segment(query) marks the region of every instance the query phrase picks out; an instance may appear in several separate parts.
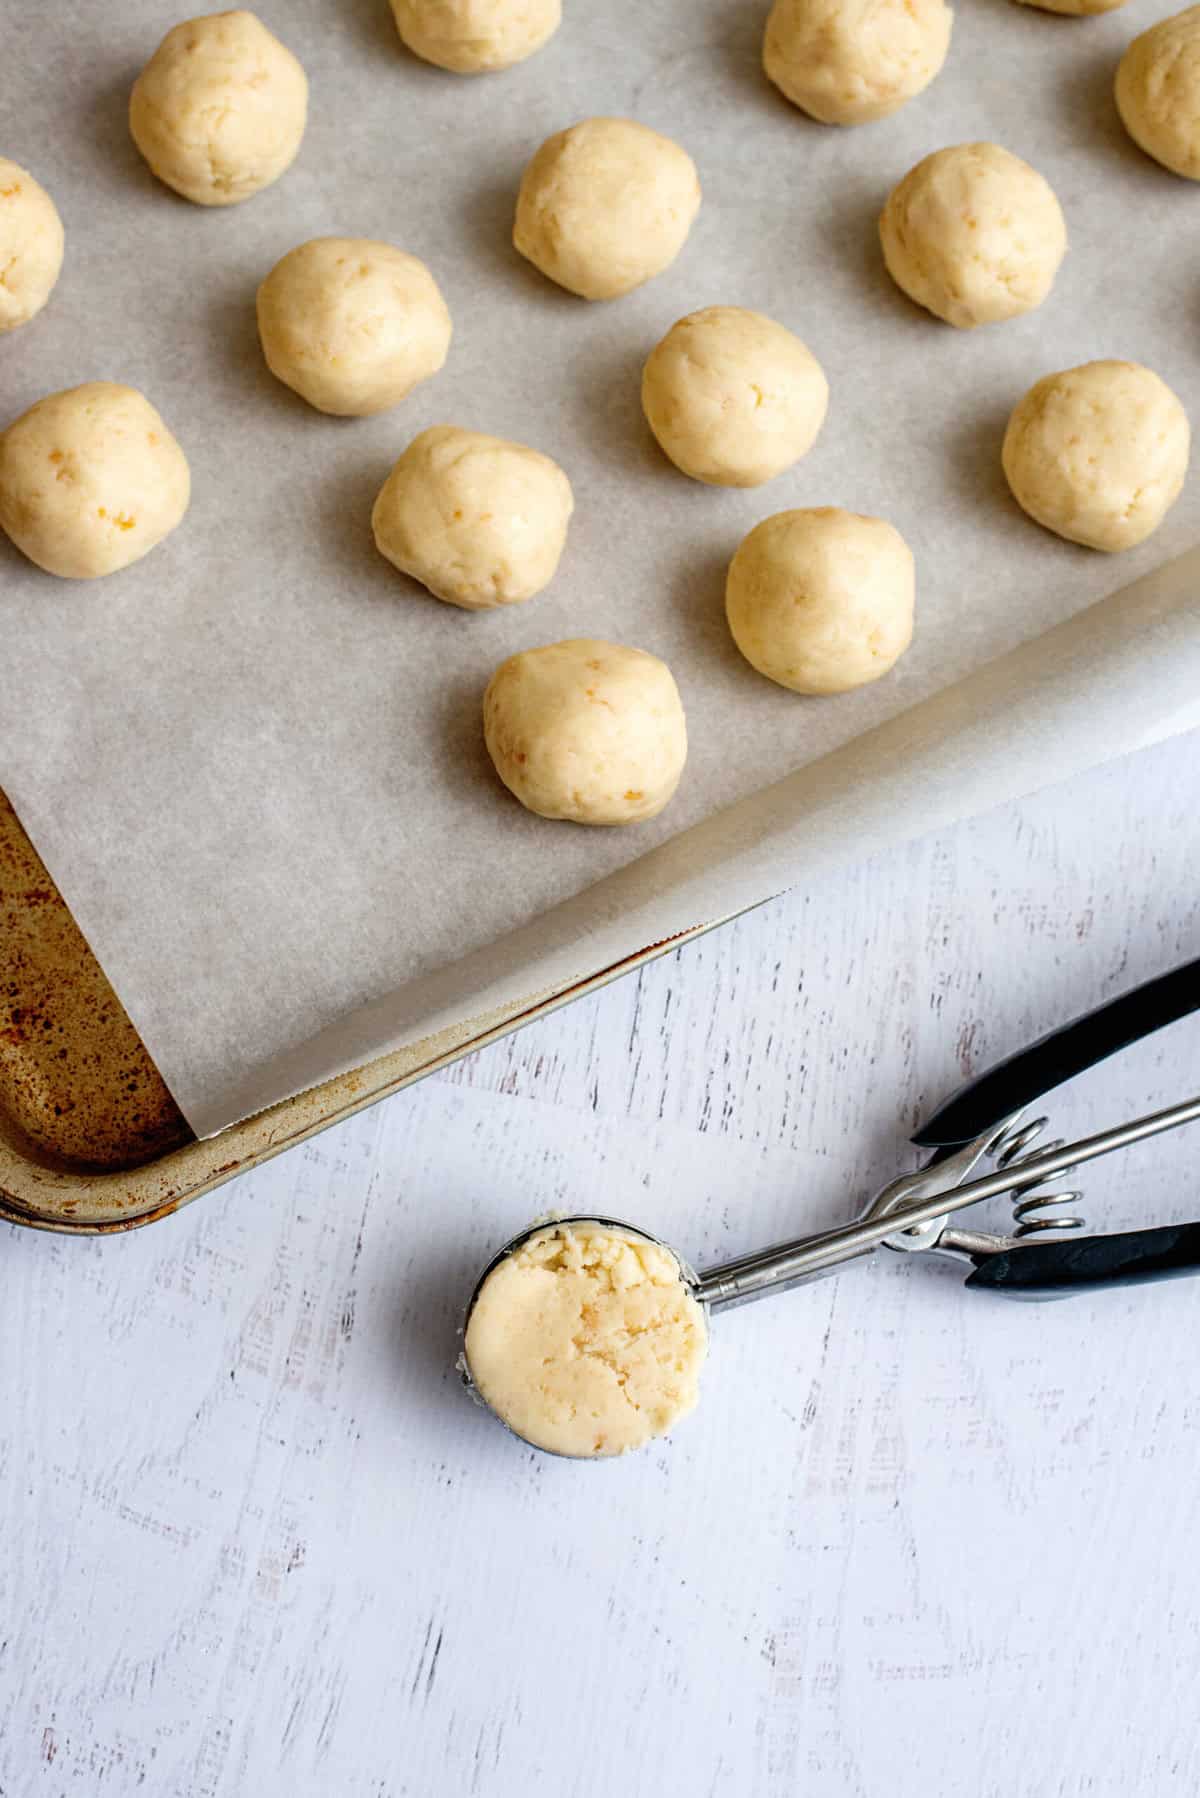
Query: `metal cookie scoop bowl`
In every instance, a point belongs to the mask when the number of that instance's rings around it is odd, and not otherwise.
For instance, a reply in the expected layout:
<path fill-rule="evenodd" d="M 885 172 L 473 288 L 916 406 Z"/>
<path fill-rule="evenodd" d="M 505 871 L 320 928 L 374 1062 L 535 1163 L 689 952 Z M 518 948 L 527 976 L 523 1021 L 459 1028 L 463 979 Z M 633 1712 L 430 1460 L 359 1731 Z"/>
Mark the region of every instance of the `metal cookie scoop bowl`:
<path fill-rule="evenodd" d="M 480 1275 L 467 1310 L 460 1366 L 467 1388 L 515 1434 L 538 1449 L 581 1460 L 619 1455 L 665 1433 L 695 1406 L 708 1340 L 708 1314 L 821 1277 L 882 1247 L 904 1253 L 935 1251 L 969 1265 L 968 1287 L 1018 1297 L 1051 1297 L 1091 1288 L 1154 1281 L 1200 1270 L 1200 1222 L 1082 1237 L 1083 1218 L 1067 1212 L 1081 1194 L 1043 1190 L 1043 1183 L 1078 1165 L 1200 1118 L 1200 1097 L 1072 1143 L 1033 1148 L 1047 1120 L 1023 1121 L 1030 1102 L 1106 1057 L 1200 1007 L 1199 960 L 1132 991 L 1042 1039 L 954 1094 L 913 1140 L 934 1152 L 924 1166 L 891 1182 L 867 1204 L 857 1222 L 757 1251 L 697 1275 L 674 1249 L 637 1227 L 606 1218 L 573 1216 L 535 1224 L 505 1245 Z M 1015 1225 L 1008 1236 L 956 1227 L 954 1213 L 1004 1193 L 1011 1198 Z"/>
<path fill-rule="evenodd" d="M 553 1454 L 590 1459 L 620 1455 L 662 1435 L 694 1408 L 707 1345 L 706 1316 L 695 1295 L 696 1276 L 668 1247 L 637 1228 L 609 1218 L 573 1216 L 535 1224 L 508 1243 L 484 1270 L 468 1306 L 460 1365 L 470 1390 L 522 1439 Z"/>

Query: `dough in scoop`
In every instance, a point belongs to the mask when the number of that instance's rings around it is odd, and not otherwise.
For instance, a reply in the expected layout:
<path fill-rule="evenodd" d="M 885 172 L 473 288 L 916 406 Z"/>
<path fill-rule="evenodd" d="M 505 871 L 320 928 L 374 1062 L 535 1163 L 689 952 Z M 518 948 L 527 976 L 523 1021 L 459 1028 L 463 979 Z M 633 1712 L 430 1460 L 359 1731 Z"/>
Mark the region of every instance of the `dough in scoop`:
<path fill-rule="evenodd" d="M 590 118 L 549 138 L 534 155 L 523 176 L 517 203 L 513 240 L 517 250 L 553 281 L 588 300 L 607 299 L 623 295 L 665 270 L 681 251 L 702 198 L 693 160 L 677 143 L 627 118 Z"/>
<path fill-rule="evenodd" d="M 834 508 L 787 510 L 763 521 L 742 541 L 727 572 L 726 609 L 730 630 L 740 651 L 759 672 L 793 691 L 809 694 L 834 694 L 871 682 L 889 671 L 909 646 L 913 631 L 915 581 L 913 556 L 900 533 L 886 521 Z"/>
<path fill-rule="evenodd" d="M 886 266 L 899 287 L 915 302 L 952 325 L 964 330 L 1014 317 L 1038 307 L 1048 295 L 1067 247 L 1066 225 L 1052 187 L 1029 164 L 993 143 L 970 143 L 937 151 L 917 163 L 890 194 L 880 220 L 880 235 Z"/>
<path fill-rule="evenodd" d="M 366 416 L 396 406 L 415 386 L 443 367 L 452 335 L 451 317 L 432 274 L 422 261 L 386 243 L 356 238 L 325 237 L 312 240 L 290 251 L 271 270 L 257 292 L 257 318 L 262 346 L 270 371 L 321 412 L 344 416 Z"/>
<path fill-rule="evenodd" d="M 1015 499 L 1034 520 L 1066 539 L 1101 551 L 1114 552 L 1139 544 L 1156 529 L 1182 489 L 1189 459 L 1190 431 L 1187 415 L 1175 393 L 1152 371 L 1136 363 L 1102 359 L 1039 380 L 1012 411 L 1001 451 L 1004 470 Z"/>
<path fill-rule="evenodd" d="M 829 385 L 816 358 L 792 332 L 761 313 L 737 307 L 714 306 L 680 319 L 650 354 L 643 371 L 642 402 L 647 421 L 664 451 L 685 474 L 705 483 L 749 488 L 774 478 L 808 452 L 819 433 L 827 409 Z"/>
<path fill-rule="evenodd" d="M 492 677 L 483 700 L 485 744 L 501 780 L 528 809 L 545 817 L 593 825 L 619 825 L 652 818 L 664 808 L 678 786 L 688 751 L 684 713 L 675 681 L 666 665 L 650 653 L 597 640 L 575 639 L 521 652 L 504 661 Z"/>
<path fill-rule="evenodd" d="M 200 205 L 223 206 L 243 201 L 282 176 L 299 151 L 306 123 L 308 83 L 300 61 L 249 11 L 230 11 L 187 20 L 168 32 L 135 82 L 130 96 L 129 123 L 135 143 L 155 176 L 186 198 Z"/>
<path fill-rule="evenodd" d="M 1115 80 L 1115 101 L 1126 130 L 1141 149 L 1168 169 L 1191 180 L 1200 180 L 1200 6 L 1193 6 L 1156 24 L 1132 40 L 1120 61 Z"/>
<path fill-rule="evenodd" d="M 505 69 L 531 56 L 553 37 L 561 21 L 561 0 L 390 0 L 400 38 L 411 51 L 428 62 L 457 73 L 471 74 Z"/>
<path fill-rule="evenodd" d="M 568 476 L 550 457 L 523 445 L 452 426 L 436 426 L 421 433 L 402 454 L 380 492 L 371 517 L 376 544 L 386 558 L 446 602 L 474 610 L 526 601 L 547 585 L 558 567 L 574 503 Z"/>
<path fill-rule="evenodd" d="M 141 558 L 175 528 L 187 511 L 191 480 L 185 455 L 156 410 L 137 389 L 98 381 L 49 395 L 14 421 L 0 437 L 0 524 L 19 549 L 47 572 L 76 579 L 107 575 Z"/>
<path fill-rule="evenodd" d="M 60 217 L 50 196 L 24 167 L 0 156 L 0 335 L 31 320 L 44 306 L 58 278 L 64 254 L 64 234 Z"/>
<path fill-rule="evenodd" d="M 526 1441 L 557 1454 L 589 1458 L 622 1454 L 668 1432 L 697 1403 L 699 1375 L 707 1352 L 707 1320 L 674 1255 L 629 1229 L 586 1220 L 574 1220 L 542 1229 L 498 1263 L 483 1282 L 470 1310 L 463 1356 L 475 1388 L 499 1416 Z"/>
<path fill-rule="evenodd" d="M 948 51 L 954 15 L 943 0 L 775 0 L 765 31 L 763 58 L 766 74 L 788 100 L 822 123 L 854 125 L 885 118 L 923 90 L 940 71 Z"/>

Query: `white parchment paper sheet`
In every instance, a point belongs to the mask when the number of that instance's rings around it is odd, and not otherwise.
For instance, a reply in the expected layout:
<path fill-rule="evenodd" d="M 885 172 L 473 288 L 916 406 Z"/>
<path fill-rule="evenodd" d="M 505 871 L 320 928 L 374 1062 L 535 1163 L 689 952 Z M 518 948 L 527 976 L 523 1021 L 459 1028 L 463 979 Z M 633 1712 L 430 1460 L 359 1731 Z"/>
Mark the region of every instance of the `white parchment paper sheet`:
<path fill-rule="evenodd" d="M 210 212 L 183 203 L 149 177 L 126 134 L 131 79 L 180 9 L 174 0 L 26 8 L 7 23 L 0 107 L 0 150 L 29 165 L 56 197 L 68 231 L 64 276 L 43 317 L 0 342 L 0 416 L 10 418 L 48 390 L 102 377 L 142 386 L 181 439 L 194 470 L 193 508 L 173 538 L 133 569 L 96 584 L 55 581 L 0 544 L 0 777 L 189 1120 L 201 1133 L 428 1028 L 578 971 L 786 885 L 814 869 L 1183 725 L 1200 663 L 1189 563 L 1152 589 L 1148 660 L 1138 613 L 1123 601 L 1055 642 L 1036 709 L 1011 711 L 1045 664 L 1036 654 L 930 711 L 719 821 L 703 823 L 1074 613 L 1200 537 L 1195 480 L 1155 540 L 1115 562 L 1058 542 L 1023 519 L 1005 493 L 997 455 L 1006 412 L 1037 375 L 1097 355 L 1129 356 L 1154 365 L 1200 418 L 1200 254 L 1194 189 L 1147 162 L 1124 138 L 1110 102 L 1111 74 L 1125 41 L 1165 8 L 1069 22 L 996 0 L 960 4 L 948 69 L 923 97 L 889 122 L 848 132 L 820 128 L 783 103 L 758 72 L 764 7 L 739 0 L 568 0 L 565 26 L 546 52 L 506 75 L 465 82 L 406 57 L 382 0 L 289 0 L 262 13 L 308 67 L 311 125 L 293 171 L 246 206 Z M 626 832 L 588 832 L 529 817 L 494 783 L 479 739 L 478 698 L 495 662 L 519 647 L 584 633 L 652 648 L 674 667 L 689 713 L 693 753 L 679 798 L 657 822 Z M 907 535 L 919 561 L 919 636 L 895 674 L 858 694 L 812 702 L 775 689 L 740 662 L 722 622 L 723 569 L 742 534 L 770 510 L 829 502 L 887 516 Z M 530 442 L 561 460 L 574 481 L 578 507 L 559 579 L 531 605 L 477 618 L 437 604 L 376 556 L 368 529 L 372 497 L 405 442 L 432 422 L 457 422 Z M 428 260 L 456 321 L 447 369 L 394 413 L 367 422 L 323 419 L 268 376 L 255 339 L 253 290 L 283 251 L 321 232 L 386 237 Z M 918 157 L 941 145 L 986 136 L 1026 156 L 1050 178 L 1065 207 L 1073 247 L 1048 305 L 1023 321 L 960 335 L 908 305 L 883 273 L 873 223 L 888 189 Z M 833 389 L 828 423 L 812 455 L 767 489 L 725 494 L 686 482 L 658 454 L 639 415 L 640 362 L 679 314 L 716 301 L 753 305 L 792 325 L 822 359 Z M 543 282 L 509 248 L 512 201 L 524 161 L 549 132 L 591 113 L 629 114 L 680 138 L 699 164 L 706 201 L 684 254 L 666 275 L 623 301 L 590 307 Z M 985 731 L 965 729 L 963 709 L 1000 694 Z M 703 828 L 631 872 L 627 864 L 693 825 Z M 861 803 L 886 765 L 886 815 Z M 809 858 L 806 820 L 820 816 L 821 852 Z"/>

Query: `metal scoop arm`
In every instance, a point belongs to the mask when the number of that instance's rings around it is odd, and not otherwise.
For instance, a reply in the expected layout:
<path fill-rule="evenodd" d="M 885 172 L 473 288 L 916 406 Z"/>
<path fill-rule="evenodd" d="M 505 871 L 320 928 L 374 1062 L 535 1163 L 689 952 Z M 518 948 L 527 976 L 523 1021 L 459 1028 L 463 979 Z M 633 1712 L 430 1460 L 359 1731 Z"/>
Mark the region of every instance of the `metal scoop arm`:
<path fill-rule="evenodd" d="M 966 1177 L 1013 1121 L 1011 1116 L 953 1155 L 894 1182 L 875 1198 L 860 1221 L 748 1255 L 699 1275 L 696 1295 L 717 1309 L 739 1304 L 825 1275 L 880 1246 L 918 1251 L 946 1246 L 948 1217 L 953 1213 L 1200 1118 L 1199 1097 L 1028 1159 L 1016 1167 L 1001 1168 L 974 1180 Z M 1006 1239 L 961 1233 L 954 1245 L 982 1273 L 993 1255 L 1004 1254 L 1011 1263 L 1023 1256 L 1038 1257 L 1047 1245 L 1011 1246 Z M 1162 1277 L 1147 1264 L 1140 1278 Z M 1176 1266 L 1170 1272 L 1190 1271 L 1190 1267 Z M 1095 1276 L 1084 1283 L 1101 1284 Z"/>

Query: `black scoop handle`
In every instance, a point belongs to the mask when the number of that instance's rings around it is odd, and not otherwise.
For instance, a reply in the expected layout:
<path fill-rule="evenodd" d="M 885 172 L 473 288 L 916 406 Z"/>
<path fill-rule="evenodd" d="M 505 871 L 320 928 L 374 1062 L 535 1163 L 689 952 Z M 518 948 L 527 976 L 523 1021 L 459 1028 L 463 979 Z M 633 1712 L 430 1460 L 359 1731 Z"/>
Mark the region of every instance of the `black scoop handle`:
<path fill-rule="evenodd" d="M 957 1091 L 911 1139 L 916 1145 L 929 1148 L 956 1147 L 972 1140 L 997 1123 L 1093 1065 L 1200 1008 L 1200 958 L 1149 981 L 1061 1027 L 997 1065 Z"/>
<path fill-rule="evenodd" d="M 966 1286 L 1018 1298 L 1054 1297 L 1095 1288 L 1140 1284 L 1200 1273 L 1200 1221 L 1135 1231 L 1019 1245 L 1007 1251 L 978 1258 Z"/>

